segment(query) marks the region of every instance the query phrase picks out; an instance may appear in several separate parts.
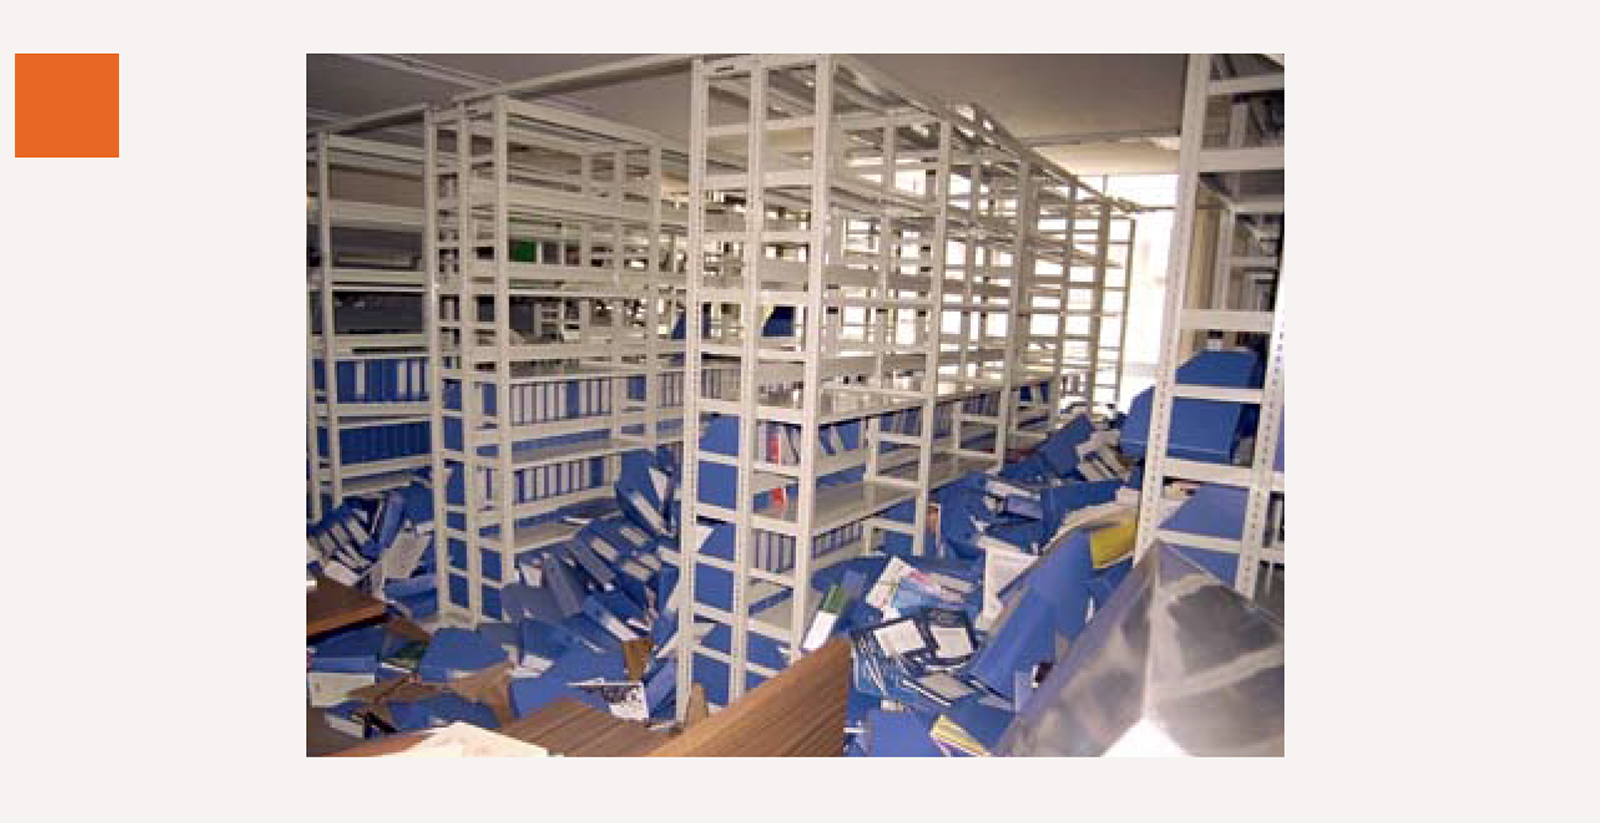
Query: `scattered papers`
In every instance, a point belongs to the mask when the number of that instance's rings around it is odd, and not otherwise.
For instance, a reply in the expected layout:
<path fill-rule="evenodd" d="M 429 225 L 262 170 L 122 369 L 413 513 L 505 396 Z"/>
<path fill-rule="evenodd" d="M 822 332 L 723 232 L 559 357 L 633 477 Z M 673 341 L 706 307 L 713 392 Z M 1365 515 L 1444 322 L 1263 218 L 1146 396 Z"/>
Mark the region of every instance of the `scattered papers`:
<path fill-rule="evenodd" d="M 312 671 L 308 673 L 307 681 L 309 689 L 310 705 L 316 708 L 329 708 L 351 699 L 351 694 L 361 688 L 372 685 L 377 681 L 374 673 L 357 673 Z"/>
<path fill-rule="evenodd" d="M 409 748 L 394 755 L 405 757 L 548 757 L 549 753 L 545 749 L 509 736 L 486 730 L 470 723 L 454 722 L 448 725 L 428 731 L 425 738 Z"/>
<path fill-rule="evenodd" d="M 644 721 L 649 720 L 649 713 L 644 694 L 645 688 L 643 683 L 635 681 L 607 681 L 600 678 L 586 681 L 575 682 L 568 685 L 598 696 L 604 700 L 613 716 L 623 720 Z"/>

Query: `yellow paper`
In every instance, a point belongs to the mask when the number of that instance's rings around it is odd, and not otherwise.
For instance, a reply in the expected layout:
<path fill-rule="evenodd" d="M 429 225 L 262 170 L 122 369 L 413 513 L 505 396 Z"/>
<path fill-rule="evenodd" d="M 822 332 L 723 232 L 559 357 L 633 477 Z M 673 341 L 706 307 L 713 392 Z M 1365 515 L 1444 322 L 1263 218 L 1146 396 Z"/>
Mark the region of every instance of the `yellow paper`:
<path fill-rule="evenodd" d="M 1090 533 L 1090 545 L 1092 562 L 1095 569 L 1104 569 L 1131 555 L 1136 533 L 1136 520 L 1129 519 Z"/>

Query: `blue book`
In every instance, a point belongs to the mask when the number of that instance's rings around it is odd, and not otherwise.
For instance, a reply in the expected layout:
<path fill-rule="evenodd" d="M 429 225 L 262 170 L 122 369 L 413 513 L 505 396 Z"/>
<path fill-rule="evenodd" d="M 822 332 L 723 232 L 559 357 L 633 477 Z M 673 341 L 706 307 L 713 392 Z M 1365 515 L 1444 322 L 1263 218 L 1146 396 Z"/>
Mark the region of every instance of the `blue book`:
<path fill-rule="evenodd" d="M 502 649 L 506 654 L 507 658 L 514 661 L 520 656 L 520 639 L 518 626 L 515 621 L 486 621 L 478 624 L 476 631 L 482 636 Z"/>
<path fill-rule="evenodd" d="M 580 613 L 564 619 L 559 627 L 567 633 L 563 636 L 569 646 L 579 644 L 595 652 L 608 652 L 620 650 L 622 642 L 586 615 Z"/>
<path fill-rule="evenodd" d="M 500 646 L 474 631 L 456 628 L 440 628 L 434 635 L 418 667 L 419 678 L 425 682 L 441 683 L 497 665 L 507 659 L 506 653 Z"/>
<path fill-rule="evenodd" d="M 384 585 L 384 598 L 391 601 L 408 597 L 413 595 L 434 591 L 438 582 L 433 574 L 428 573 L 414 576 L 410 578 L 387 581 Z"/>
<path fill-rule="evenodd" d="M 466 722 L 488 729 L 496 729 L 499 724 L 491 708 L 486 705 L 470 701 L 451 691 L 425 699 L 421 704 L 428 714 L 431 722 L 442 724 L 457 722 Z"/>
<path fill-rule="evenodd" d="M 983 754 L 992 753 L 1016 715 L 1002 703 L 991 696 L 976 694 L 957 700 L 940 718 L 940 723 L 950 723 L 983 747 Z"/>
<path fill-rule="evenodd" d="M 1162 525 L 1163 530 L 1226 539 L 1238 539 L 1242 536 L 1247 498 L 1247 489 L 1211 484 L 1206 484 L 1199 487 Z M 1184 545 L 1181 537 L 1174 537 L 1166 541 L 1173 544 L 1184 557 L 1231 585 L 1236 573 L 1238 554 L 1207 550 Z"/>
<path fill-rule="evenodd" d="M 622 679 L 625 675 L 621 653 L 596 653 L 583 646 L 570 646 L 547 671 L 536 677 L 513 677 L 509 688 L 512 713 L 517 717 L 524 717 L 558 699 L 569 698 L 577 700 L 603 712 L 609 711 L 604 701 L 596 694 L 571 687 L 570 683 L 598 678 L 609 679 Z"/>
<path fill-rule="evenodd" d="M 642 605 L 647 609 L 656 607 L 655 591 L 651 585 L 655 573 L 642 563 L 630 558 L 618 568 L 617 586 L 620 591 L 628 596 L 634 603 Z"/>
<path fill-rule="evenodd" d="M 428 617 L 438 613 L 438 593 L 435 589 L 430 590 L 402 597 L 396 600 L 391 604 L 397 611 L 414 620 Z"/>
<path fill-rule="evenodd" d="M 652 536 L 639 526 L 624 517 L 612 517 L 594 521 L 592 525 L 597 536 L 624 556 L 630 556 L 648 550 L 653 544 Z"/>
<path fill-rule="evenodd" d="M 870 712 L 881 709 L 882 699 L 876 695 L 851 689 L 849 695 L 847 703 L 846 730 L 847 734 L 860 734 L 865 732 Z"/>
<path fill-rule="evenodd" d="M 552 624 L 557 623 L 566 615 L 562 613 L 552 589 L 545 587 L 534 588 L 520 583 L 513 583 L 502 588 L 501 599 L 502 609 L 507 619 L 512 621 L 528 619 L 540 620 Z"/>
<path fill-rule="evenodd" d="M 423 702 L 387 702 L 387 708 L 397 732 L 417 731 L 429 728 L 434 723 L 427 706 Z"/>
<path fill-rule="evenodd" d="M 385 642 L 385 634 L 382 626 L 371 626 L 347 631 L 333 636 L 316 644 L 309 667 L 314 671 L 340 673 L 376 673 L 379 666 L 379 658 L 383 651 Z"/>
<path fill-rule="evenodd" d="M 518 628 L 520 655 L 519 665 L 526 668 L 543 668 L 552 665 L 568 648 L 564 633 L 551 624 L 535 619 L 525 619 L 518 622 Z"/>
<path fill-rule="evenodd" d="M 407 508 L 405 496 L 399 490 L 391 490 L 384 496 L 373 527 L 373 543 L 378 553 L 387 549 L 394 541 L 404 523 Z"/>
<path fill-rule="evenodd" d="M 877 709 L 870 712 L 868 716 L 866 738 L 867 755 L 871 757 L 940 757 L 944 754 L 931 739 L 930 734 L 933 723 L 922 715 L 911 712 L 893 712 Z"/>
<path fill-rule="evenodd" d="M 1030 597 L 1026 589 L 1018 595 L 1019 600 L 1010 612 L 1002 615 L 1002 621 L 991 629 L 983 646 L 976 652 L 967 669 L 968 674 L 991 690 L 1010 700 L 1016 696 L 1016 672 L 1030 672 L 1038 663 L 1054 661 L 1055 651 L 1054 613 L 1043 597 Z"/>
<path fill-rule="evenodd" d="M 670 655 L 645 679 L 644 692 L 646 708 L 654 716 L 663 712 L 668 716 L 674 713 L 672 699 L 675 695 L 676 677 L 676 655 Z"/>
<path fill-rule="evenodd" d="M 590 593 L 585 599 L 583 605 L 583 614 L 618 641 L 636 640 L 641 635 L 640 631 L 630 626 L 620 617 L 614 613 L 597 597 L 597 593 Z"/>
<path fill-rule="evenodd" d="M 583 598 L 585 594 L 583 586 L 578 578 L 578 573 L 555 555 L 543 565 L 543 575 L 545 584 L 552 593 L 558 610 L 563 617 L 581 613 Z"/>
<path fill-rule="evenodd" d="M 1093 605 L 1096 610 L 1104 608 L 1130 570 L 1132 563 L 1131 557 L 1108 567 L 1091 577 L 1087 585 Z"/>
<path fill-rule="evenodd" d="M 629 622 L 640 628 L 648 626 L 649 617 L 643 604 L 636 601 L 622 591 L 616 589 L 591 593 L 590 597 L 594 599 L 610 613 L 626 622 Z"/>
<path fill-rule="evenodd" d="M 932 607 L 921 610 L 917 616 L 917 623 L 928 643 L 927 663 L 945 667 L 958 666 L 968 661 L 979 645 L 968 614 L 963 610 L 940 607 Z"/>
<path fill-rule="evenodd" d="M 565 550 L 578 564 L 580 569 L 601 588 L 610 588 L 614 585 L 615 573 L 590 547 L 585 536 L 581 535 L 565 543 Z"/>
<path fill-rule="evenodd" d="M 1004 499 L 1001 509 L 1003 513 L 1016 515 L 1036 520 L 1041 518 L 1042 512 L 1039 496 L 1034 494 L 1025 495 L 1007 495 Z"/>
<path fill-rule="evenodd" d="M 1075 471 L 1079 460 L 1076 447 L 1087 441 L 1094 432 L 1094 428 L 1088 417 L 1080 416 L 1075 418 L 1064 427 L 1055 431 L 1038 447 L 1037 451 L 1053 474 L 1058 477 L 1066 477 Z"/>

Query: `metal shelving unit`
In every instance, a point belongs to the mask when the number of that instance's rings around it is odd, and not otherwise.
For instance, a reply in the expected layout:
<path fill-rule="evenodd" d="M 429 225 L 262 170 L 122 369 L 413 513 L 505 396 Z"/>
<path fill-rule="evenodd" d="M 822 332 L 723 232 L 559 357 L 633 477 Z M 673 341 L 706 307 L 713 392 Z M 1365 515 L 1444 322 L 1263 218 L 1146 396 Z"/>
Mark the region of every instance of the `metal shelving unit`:
<path fill-rule="evenodd" d="M 683 344 L 670 338 L 681 313 L 673 280 L 685 225 L 683 211 L 663 199 L 663 143 L 652 133 L 500 94 L 489 94 L 428 114 L 427 180 L 431 282 L 429 336 L 440 382 L 432 411 L 442 436 L 433 457 L 435 477 L 450 477 L 447 494 L 435 494 L 436 521 L 445 525 L 439 552 L 442 621 L 463 626 L 499 617 L 498 592 L 516 577 L 518 559 L 558 544 L 577 530 L 555 519 L 565 506 L 611 496 L 622 453 L 681 441 L 681 416 L 672 409 L 681 393 Z"/>
<path fill-rule="evenodd" d="M 1035 262 L 1056 261 L 1058 285 L 1068 269 L 1089 265 L 1100 274 L 1082 286 L 1092 298 L 1081 311 L 1103 311 L 1106 232 L 1087 244 L 1071 233 L 1072 220 L 1094 203 L 1108 215 L 1115 204 L 1024 147 L 977 107 L 949 108 L 848 57 L 757 55 L 696 62 L 692 72 L 687 312 L 710 320 L 690 326 L 687 345 L 686 419 L 735 432 L 732 447 L 690 437 L 684 444 L 683 533 L 679 552 L 666 559 L 678 567 L 678 699 L 682 713 L 701 659 L 726 667 L 728 701 L 775 670 L 750 659 L 753 636 L 793 660 L 814 606 L 812 574 L 902 535 L 921 554 L 930 492 L 970 471 L 995 468 L 1028 418 L 1047 424 L 1064 410 L 1064 316 L 1075 309 L 1045 282 L 1029 290 Z M 732 578 L 727 606 L 708 604 L 696 595 L 702 572 Z M 793 334 L 776 340 L 757 331 L 774 307 L 793 311 Z M 703 369 L 737 361 L 739 380 L 708 386 L 696 377 Z M 830 448 L 830 429 L 859 425 L 859 447 Z M 703 552 L 698 534 L 703 521 L 706 534 L 732 532 L 730 548 Z M 727 628 L 725 648 L 712 648 L 692 622 Z M 1031 318 L 1047 311 L 1059 322 L 1033 340 Z M 768 440 L 795 442 L 790 459 L 775 459 Z M 1075 383 L 1093 386 L 1093 347 Z"/>
<path fill-rule="evenodd" d="M 1134 263 L 1137 235 L 1137 219 L 1133 210 L 1114 214 L 1110 220 L 1107 241 L 1108 262 L 1105 281 L 1100 290 L 1101 296 L 1100 327 L 1096 342 L 1098 347 L 1096 361 L 1099 371 L 1094 387 L 1096 405 L 1116 404 L 1122 395 L 1125 361 L 1125 350 L 1131 305 Z"/>
<path fill-rule="evenodd" d="M 978 231 L 972 244 L 978 258 L 998 253 L 1003 272 L 1019 271 L 1014 291 L 993 307 L 1000 310 L 984 317 L 1008 321 L 999 373 L 1009 380 L 1005 441 L 997 451 L 1003 456 L 1010 447 L 1027 447 L 1042 439 L 1077 405 L 1101 412 L 1115 399 L 1123 362 L 1120 345 L 1131 255 L 1119 247 L 1131 249 L 1133 217 L 1129 204 L 1103 194 L 1025 147 L 978 104 L 956 106 L 957 117 L 981 136 L 979 151 L 1011 186 L 997 186 L 993 196 L 1006 205 L 998 211 L 1008 219 L 976 221 Z M 953 256 L 949 270 L 968 283 L 963 266 Z M 988 278 L 997 272 L 976 266 L 971 270 Z M 963 165 L 953 167 L 960 189 Z M 1113 303 L 1106 300 L 1108 291 L 1118 294 Z"/>
<path fill-rule="evenodd" d="M 423 151 L 413 133 L 403 130 L 421 120 L 421 106 L 400 111 L 385 119 L 331 126 L 308 134 L 308 259 L 307 422 L 309 519 L 316 521 L 347 497 L 404 485 L 429 461 L 429 369 L 421 306 L 425 286 L 421 250 L 424 223 L 421 199 Z"/>
<path fill-rule="evenodd" d="M 1279 290 L 1283 277 L 1284 203 L 1284 71 L 1280 61 L 1253 55 L 1190 55 L 1181 141 L 1179 187 L 1168 278 L 1161 359 L 1153 399 L 1142 499 L 1157 500 L 1167 480 L 1178 479 L 1237 486 L 1248 491 L 1242 536 L 1238 541 L 1207 538 L 1204 549 L 1239 553 L 1234 588 L 1254 597 L 1262 561 L 1281 565 L 1285 556 L 1268 519 L 1280 520 L 1284 481 L 1281 438 L 1284 377 L 1284 308 Z M 1258 405 L 1260 413 L 1252 458 L 1247 466 L 1214 465 L 1172 458 L 1166 455 L 1175 398 L 1192 398 Z M 1216 345 L 1265 344 L 1265 378 L 1261 389 L 1225 389 L 1176 383 L 1176 367 L 1199 345 L 1202 334 Z M 1162 506 L 1142 506 L 1136 546 L 1140 555 L 1165 534 L 1161 529 Z M 1215 220 L 1201 216 L 1201 201 L 1215 202 Z M 1182 535 L 1181 542 L 1197 545 L 1193 535 Z"/>

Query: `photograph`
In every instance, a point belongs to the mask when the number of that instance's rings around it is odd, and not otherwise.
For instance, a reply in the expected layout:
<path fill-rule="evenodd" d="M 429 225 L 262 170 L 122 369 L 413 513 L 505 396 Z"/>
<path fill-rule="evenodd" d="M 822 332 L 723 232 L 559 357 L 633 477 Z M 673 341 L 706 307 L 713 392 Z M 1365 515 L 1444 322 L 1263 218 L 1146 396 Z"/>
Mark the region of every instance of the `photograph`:
<path fill-rule="evenodd" d="M 305 317 L 305 325 L 306 757 L 1283 757 L 1286 599 L 1284 410 L 1285 54 L 1254 54 L 337 54 L 305 53 Z"/>

